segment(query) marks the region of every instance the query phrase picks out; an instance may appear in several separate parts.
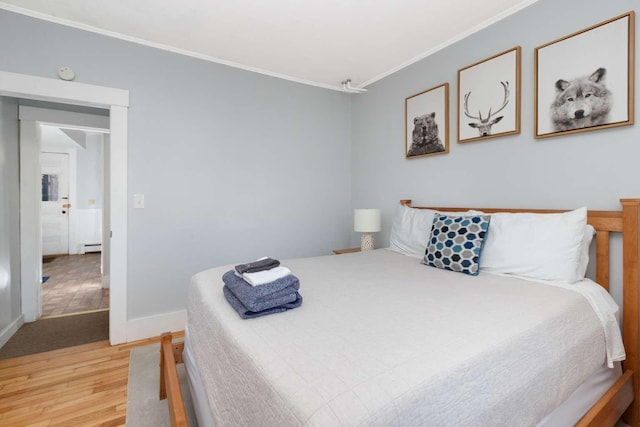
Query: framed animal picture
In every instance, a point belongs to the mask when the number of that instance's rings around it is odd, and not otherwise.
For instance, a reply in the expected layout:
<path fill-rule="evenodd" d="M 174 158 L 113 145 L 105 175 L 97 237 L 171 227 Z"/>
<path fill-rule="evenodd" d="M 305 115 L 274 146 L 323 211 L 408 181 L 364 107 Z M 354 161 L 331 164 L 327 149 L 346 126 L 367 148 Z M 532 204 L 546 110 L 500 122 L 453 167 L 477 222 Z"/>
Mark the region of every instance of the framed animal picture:
<path fill-rule="evenodd" d="M 406 123 L 405 156 L 408 159 L 439 154 L 445 154 L 449 152 L 449 84 L 446 83 L 411 96 L 405 99 L 405 119 Z"/>
<path fill-rule="evenodd" d="M 458 70 L 458 143 L 463 143 L 482 140 L 520 133 L 520 111 L 521 47 L 518 46 Z"/>
<path fill-rule="evenodd" d="M 535 138 L 541 138 L 633 124 L 634 116 L 634 63 L 633 59 L 634 45 L 635 13 L 631 11 L 546 44 L 535 49 Z"/>

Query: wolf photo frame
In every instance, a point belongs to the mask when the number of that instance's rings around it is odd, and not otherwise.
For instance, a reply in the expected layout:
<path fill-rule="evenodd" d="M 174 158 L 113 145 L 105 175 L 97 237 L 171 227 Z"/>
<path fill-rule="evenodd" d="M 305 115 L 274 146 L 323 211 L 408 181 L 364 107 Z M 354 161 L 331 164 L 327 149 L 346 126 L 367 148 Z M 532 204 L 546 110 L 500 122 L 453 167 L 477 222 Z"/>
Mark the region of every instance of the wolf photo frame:
<path fill-rule="evenodd" d="M 445 83 L 406 98 L 405 99 L 405 145 L 404 150 L 406 159 L 410 159 L 441 154 L 447 154 L 449 150 L 449 83 Z"/>
<path fill-rule="evenodd" d="M 457 117 L 458 135 L 458 143 L 477 141 L 520 133 L 521 77 L 521 47 L 517 46 L 458 70 L 458 113 Z"/>
<path fill-rule="evenodd" d="M 634 124 L 634 49 L 635 11 L 628 12 L 536 48 L 534 57 L 535 63 L 535 138 L 542 138 Z"/>

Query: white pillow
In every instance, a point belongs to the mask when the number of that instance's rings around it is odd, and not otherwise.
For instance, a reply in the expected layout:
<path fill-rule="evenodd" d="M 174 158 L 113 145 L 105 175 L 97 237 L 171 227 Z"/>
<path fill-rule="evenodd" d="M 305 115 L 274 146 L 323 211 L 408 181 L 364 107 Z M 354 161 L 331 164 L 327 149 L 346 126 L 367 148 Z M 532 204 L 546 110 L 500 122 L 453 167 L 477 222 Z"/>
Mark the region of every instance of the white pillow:
<path fill-rule="evenodd" d="M 569 212 L 556 214 L 512 213 L 501 213 L 493 214 L 480 262 L 481 270 L 492 272 L 510 274 L 538 279 L 569 283 L 573 283 L 582 279 L 578 271 L 585 232 L 587 210 L 583 207 Z"/>
<path fill-rule="evenodd" d="M 401 205 L 397 208 L 392 227 L 390 237 L 390 245 L 388 249 L 408 255 L 422 258 L 425 252 L 431 229 L 436 211 L 428 209 L 417 209 Z"/>
<path fill-rule="evenodd" d="M 434 217 L 437 211 L 429 209 L 420 209 L 399 205 L 395 214 L 390 236 L 390 244 L 389 249 L 407 255 L 422 258 L 424 257 L 428 241 L 429 240 Z M 469 210 L 465 212 L 442 212 L 448 215 L 473 215 L 482 214 L 482 212 Z"/>
<path fill-rule="evenodd" d="M 589 262 L 589 258 L 590 248 L 592 241 L 596 231 L 594 227 L 589 224 L 585 226 L 583 237 L 581 249 L 580 259 L 578 265 L 577 273 L 577 277 L 581 279 L 585 277 Z"/>

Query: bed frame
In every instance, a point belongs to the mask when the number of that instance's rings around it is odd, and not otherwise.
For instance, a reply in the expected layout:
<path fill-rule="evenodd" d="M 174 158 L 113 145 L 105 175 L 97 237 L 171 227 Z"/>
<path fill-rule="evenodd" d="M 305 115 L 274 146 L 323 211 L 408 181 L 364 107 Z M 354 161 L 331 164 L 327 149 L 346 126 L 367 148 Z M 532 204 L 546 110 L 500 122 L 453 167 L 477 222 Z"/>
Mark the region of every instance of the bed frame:
<path fill-rule="evenodd" d="M 622 334 L 627 358 L 622 364 L 624 373 L 578 423 L 578 427 L 593 427 L 614 426 L 618 419 L 623 418 L 625 422 L 633 427 L 640 427 L 640 394 L 638 377 L 640 349 L 640 320 L 638 314 L 640 303 L 639 285 L 640 281 L 640 240 L 639 236 L 640 224 L 640 199 L 621 199 L 622 211 L 588 211 L 587 222 L 596 229 L 596 282 L 609 291 L 609 271 L 610 263 L 609 250 L 611 233 L 622 233 L 623 257 L 623 281 Z M 169 398 L 169 404 L 172 426 L 181 427 L 188 425 L 178 378 L 176 365 L 182 362 L 183 342 L 173 343 L 171 333 L 164 333 L 161 338 L 160 359 L 160 399 Z M 567 210 L 513 209 L 442 207 L 414 207 L 420 209 L 432 209 L 442 211 L 464 211 L 472 209 L 490 213 L 506 212 L 517 213 L 561 213 Z M 405 199 L 399 202 L 405 206 L 411 206 L 411 200 Z"/>

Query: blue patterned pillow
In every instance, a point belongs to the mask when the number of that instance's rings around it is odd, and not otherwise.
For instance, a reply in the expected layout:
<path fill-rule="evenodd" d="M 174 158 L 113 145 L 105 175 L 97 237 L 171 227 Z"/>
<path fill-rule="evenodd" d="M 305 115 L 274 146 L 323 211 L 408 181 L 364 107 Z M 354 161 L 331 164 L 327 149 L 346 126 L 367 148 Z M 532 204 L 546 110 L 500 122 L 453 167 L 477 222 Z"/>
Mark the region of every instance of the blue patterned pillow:
<path fill-rule="evenodd" d="M 486 235 L 489 227 L 491 217 L 487 215 L 467 216 L 458 216 L 436 215 L 434 218 L 430 237 L 423 261 L 426 265 L 477 276 L 479 272 L 479 262 Z"/>

